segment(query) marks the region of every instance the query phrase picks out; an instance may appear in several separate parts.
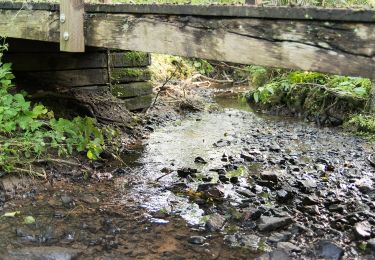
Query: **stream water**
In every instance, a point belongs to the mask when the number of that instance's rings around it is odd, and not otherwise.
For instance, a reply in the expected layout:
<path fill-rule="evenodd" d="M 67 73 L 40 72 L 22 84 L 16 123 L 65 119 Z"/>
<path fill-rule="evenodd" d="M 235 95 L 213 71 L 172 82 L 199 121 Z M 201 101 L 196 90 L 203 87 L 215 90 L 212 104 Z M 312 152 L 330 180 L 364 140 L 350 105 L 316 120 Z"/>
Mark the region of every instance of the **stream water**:
<path fill-rule="evenodd" d="M 216 100 L 224 109 L 214 112 L 196 113 L 155 128 L 143 145 L 127 153 L 128 168 L 116 170 L 116 177 L 109 181 L 70 183 L 62 180 L 51 183 L 32 182 L 34 189 L 23 189 L 21 185 L 30 186 L 30 180 L 24 184 L 13 180 L 9 186 L 18 186 L 18 195 L 9 200 L 11 189 L 4 188 L 3 194 L 5 202 L 0 209 L 0 216 L 12 212 L 16 216 L 0 217 L 0 259 L 224 259 L 287 259 L 291 258 L 314 259 L 318 258 L 333 259 L 373 259 L 374 251 L 373 244 L 375 217 L 374 191 L 373 184 L 375 171 L 366 158 L 372 151 L 372 142 L 348 134 L 338 129 L 318 128 L 311 124 L 290 119 L 260 116 L 238 100 L 226 98 Z M 30 222 L 30 215 L 35 221 Z"/>

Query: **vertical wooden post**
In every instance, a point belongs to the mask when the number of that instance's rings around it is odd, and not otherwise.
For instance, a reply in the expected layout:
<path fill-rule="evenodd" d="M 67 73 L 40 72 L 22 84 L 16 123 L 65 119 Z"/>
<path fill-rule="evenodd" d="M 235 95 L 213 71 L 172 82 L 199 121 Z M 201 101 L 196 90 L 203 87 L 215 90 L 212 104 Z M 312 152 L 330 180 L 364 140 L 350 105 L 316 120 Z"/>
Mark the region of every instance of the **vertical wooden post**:
<path fill-rule="evenodd" d="M 372 80 L 372 87 L 370 95 L 370 101 L 369 108 L 370 112 L 374 112 L 375 114 L 375 80 Z"/>
<path fill-rule="evenodd" d="M 60 50 L 67 52 L 85 52 L 84 31 L 84 0 L 60 0 Z"/>

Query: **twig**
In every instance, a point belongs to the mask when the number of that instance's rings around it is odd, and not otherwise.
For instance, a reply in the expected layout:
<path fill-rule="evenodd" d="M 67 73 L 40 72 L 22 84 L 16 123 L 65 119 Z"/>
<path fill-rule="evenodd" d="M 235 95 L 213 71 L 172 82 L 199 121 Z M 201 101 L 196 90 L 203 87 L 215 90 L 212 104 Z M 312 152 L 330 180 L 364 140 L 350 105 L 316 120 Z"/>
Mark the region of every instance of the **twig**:
<path fill-rule="evenodd" d="M 147 108 L 146 112 L 147 114 L 147 111 L 151 108 L 155 106 L 157 99 L 159 96 L 161 92 L 165 90 L 165 88 L 164 88 L 167 83 L 172 79 L 180 68 L 181 67 L 177 64 L 176 63 L 176 67 L 173 73 L 168 77 L 167 78 L 160 88 L 159 87 L 159 91 L 157 93 L 153 102 L 149 108 Z"/>
<path fill-rule="evenodd" d="M 232 80 L 219 80 L 208 77 L 201 74 L 198 74 L 193 77 L 195 78 L 202 78 L 209 81 L 221 84 L 233 84 L 234 81 Z"/>
<path fill-rule="evenodd" d="M 47 158 L 45 159 L 41 159 L 34 162 L 36 163 L 53 162 L 55 163 L 68 165 L 70 166 L 81 167 L 85 169 L 86 170 L 90 170 L 92 169 L 80 163 L 78 163 L 61 159 Z"/>
<path fill-rule="evenodd" d="M 42 173 L 35 171 L 30 168 L 30 169 L 19 168 L 17 167 L 13 167 L 13 171 L 11 172 L 17 173 L 17 172 L 30 174 L 33 175 L 37 176 L 38 177 L 46 178 L 46 173 Z"/>

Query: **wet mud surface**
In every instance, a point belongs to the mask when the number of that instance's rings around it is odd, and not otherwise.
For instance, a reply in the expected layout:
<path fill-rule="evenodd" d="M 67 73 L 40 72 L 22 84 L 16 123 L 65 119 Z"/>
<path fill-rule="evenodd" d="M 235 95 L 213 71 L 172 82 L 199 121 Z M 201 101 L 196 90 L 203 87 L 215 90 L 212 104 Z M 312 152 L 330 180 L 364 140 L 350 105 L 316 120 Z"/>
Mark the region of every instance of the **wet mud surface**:
<path fill-rule="evenodd" d="M 3 190 L 0 194 L 0 259 L 198 259 L 341 259 L 375 259 L 375 207 L 374 168 L 366 158 L 372 153 L 373 143 L 346 133 L 335 128 L 321 128 L 299 121 L 261 116 L 237 107 L 217 111 L 191 114 L 182 119 L 177 117 L 162 126 L 156 126 L 150 121 L 151 134 L 139 148 L 127 151 L 128 167 L 117 170 L 112 180 L 99 182 L 95 181 L 40 183 L 29 185 L 35 189 L 27 188 L 27 183 L 13 195 Z M 32 216 L 36 222 L 28 223 L 27 216 Z M 15 217 L 2 215 L 16 212 Z"/>

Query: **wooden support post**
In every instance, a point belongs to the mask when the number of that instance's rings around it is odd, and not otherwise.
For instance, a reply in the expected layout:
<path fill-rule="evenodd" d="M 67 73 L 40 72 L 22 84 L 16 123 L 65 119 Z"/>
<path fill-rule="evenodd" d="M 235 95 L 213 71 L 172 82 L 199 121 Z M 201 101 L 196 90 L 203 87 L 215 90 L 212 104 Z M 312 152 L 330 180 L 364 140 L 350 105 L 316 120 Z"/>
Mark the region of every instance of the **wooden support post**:
<path fill-rule="evenodd" d="M 60 5 L 60 50 L 67 52 L 85 52 L 84 26 L 84 0 L 61 0 Z"/>
<path fill-rule="evenodd" d="M 375 114 L 375 80 L 372 80 L 372 87 L 370 95 L 370 102 L 369 106 L 370 112 L 374 112 Z"/>

